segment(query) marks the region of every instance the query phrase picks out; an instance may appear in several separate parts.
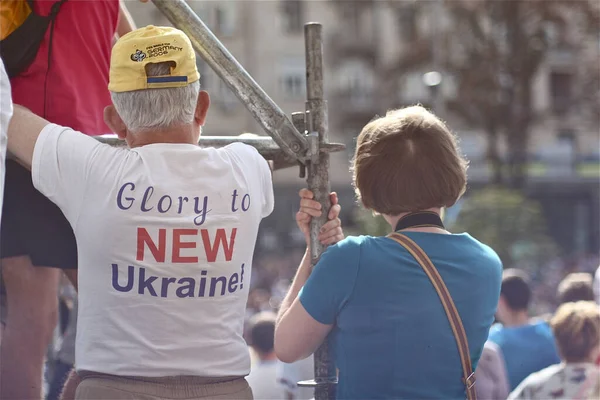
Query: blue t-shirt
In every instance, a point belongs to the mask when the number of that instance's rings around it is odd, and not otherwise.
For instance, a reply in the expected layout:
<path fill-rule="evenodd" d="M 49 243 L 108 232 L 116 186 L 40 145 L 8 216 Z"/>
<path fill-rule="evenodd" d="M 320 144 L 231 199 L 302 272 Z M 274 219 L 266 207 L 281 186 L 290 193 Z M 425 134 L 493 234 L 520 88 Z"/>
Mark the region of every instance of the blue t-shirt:
<path fill-rule="evenodd" d="M 490 329 L 489 340 L 497 344 L 501 349 L 504 357 L 511 390 L 515 389 L 524 379 L 532 373 L 539 371 L 551 365 L 560 363 L 561 361 L 557 351 L 552 331 L 548 323 L 541 321 L 540 322 L 514 327 L 504 327 L 500 324 L 496 324 Z"/>
<path fill-rule="evenodd" d="M 462 370 L 457 344 L 440 300 L 428 277 L 410 254 L 396 242 L 386 237 L 350 237 L 331 247 L 324 253 L 299 295 L 302 305 L 315 320 L 325 324 L 335 324 L 329 338 L 339 372 L 338 399 L 370 399 L 465 398 L 465 388 L 462 382 Z M 448 235 L 419 232 L 406 232 L 407 236 L 414 240 L 428 255 L 440 273 L 457 307 L 467 334 L 473 367 L 477 364 L 493 320 L 500 293 L 502 266 L 496 253 L 467 234 Z"/>

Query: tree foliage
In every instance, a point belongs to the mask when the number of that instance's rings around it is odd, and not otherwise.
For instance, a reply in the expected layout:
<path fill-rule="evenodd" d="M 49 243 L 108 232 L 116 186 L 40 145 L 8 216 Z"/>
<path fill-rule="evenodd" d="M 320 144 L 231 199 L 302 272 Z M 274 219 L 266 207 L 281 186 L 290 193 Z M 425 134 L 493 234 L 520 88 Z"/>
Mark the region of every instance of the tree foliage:
<path fill-rule="evenodd" d="M 458 46 L 449 46 L 457 51 L 445 54 L 443 67 L 457 80 L 457 99 L 449 104 L 450 108 L 470 123 L 484 130 L 488 136 L 488 157 L 494 168 L 494 178 L 497 183 L 502 181 L 502 164 L 497 147 L 499 135 L 504 135 L 508 148 L 507 167 L 509 184 L 520 189 L 524 183 L 531 125 L 541 116 L 535 113 L 533 101 L 533 86 L 541 67 L 553 51 L 568 48 L 578 54 L 590 36 L 597 41 L 598 29 L 598 3 L 593 0 L 551 0 L 471 1 L 444 1 L 452 19 L 451 34 L 458 39 Z"/>
<path fill-rule="evenodd" d="M 474 192 L 464 200 L 462 207 L 456 221 L 450 228 L 453 232 L 467 232 L 477 239 L 493 248 L 501 258 L 505 267 L 517 266 L 535 270 L 557 255 L 557 247 L 548 234 L 541 206 L 535 201 L 524 197 L 520 192 L 500 187 L 489 187 Z"/>
<path fill-rule="evenodd" d="M 555 52 L 565 50 L 573 54 L 579 86 L 565 107 L 589 105 L 590 115 L 598 117 L 600 74 L 598 67 L 598 34 L 600 27 L 600 2 L 595 0 L 413 0 L 386 0 L 386 8 L 397 15 L 396 20 L 414 27 L 417 31 L 407 39 L 405 29 L 399 29 L 399 41 L 411 40 L 409 45 L 396 61 L 379 67 L 378 73 L 390 94 L 387 107 L 396 107 L 398 88 L 394 91 L 392 82 L 400 82 L 398 78 L 415 71 L 425 72 L 430 68 L 437 68 L 454 81 L 457 92 L 454 99 L 449 99 L 444 108 L 463 119 L 467 125 L 485 132 L 487 139 L 487 159 L 492 167 L 494 184 L 506 183 L 515 188 L 522 188 L 525 182 L 530 138 L 532 125 L 540 118 L 553 111 L 534 109 L 533 89 L 540 70 Z M 343 1 L 331 0 L 341 12 L 352 6 L 360 10 L 384 3 L 377 0 Z M 498 149 L 501 141 L 507 144 L 507 154 L 504 158 Z M 589 58 L 583 55 L 590 42 L 596 44 Z M 426 18 L 428 29 L 415 22 L 420 18 Z"/>

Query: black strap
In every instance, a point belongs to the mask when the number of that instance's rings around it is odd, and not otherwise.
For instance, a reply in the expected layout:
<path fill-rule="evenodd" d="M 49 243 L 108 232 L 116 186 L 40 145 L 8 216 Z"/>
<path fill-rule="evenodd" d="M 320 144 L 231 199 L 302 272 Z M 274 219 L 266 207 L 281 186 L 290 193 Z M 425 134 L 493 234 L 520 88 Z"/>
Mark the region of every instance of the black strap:
<path fill-rule="evenodd" d="M 57 15 L 63 3 L 64 3 L 68 0 L 60 0 L 52 5 L 50 12 L 48 16 L 50 23 L 50 27 L 48 48 L 48 52 L 47 67 L 44 84 L 44 108 L 43 117 L 47 119 L 47 86 L 49 73 L 50 71 L 52 50 L 55 21 Z"/>
<path fill-rule="evenodd" d="M 410 228 L 433 227 L 443 229 L 445 229 L 444 225 L 441 218 L 439 214 L 429 211 L 418 212 L 410 213 L 402 217 L 398 222 L 395 228 L 395 232 L 402 230 Z"/>

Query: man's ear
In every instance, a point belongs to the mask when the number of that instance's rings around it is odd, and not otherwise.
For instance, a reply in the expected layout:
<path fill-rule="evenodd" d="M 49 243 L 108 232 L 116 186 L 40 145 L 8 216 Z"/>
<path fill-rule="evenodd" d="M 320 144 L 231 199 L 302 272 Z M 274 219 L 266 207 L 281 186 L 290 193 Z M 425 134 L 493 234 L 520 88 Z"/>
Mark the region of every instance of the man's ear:
<path fill-rule="evenodd" d="M 104 120 L 106 124 L 113 132 L 117 134 L 120 139 L 125 139 L 127 135 L 127 128 L 120 116 L 113 105 L 111 105 L 104 108 Z"/>
<path fill-rule="evenodd" d="M 207 113 L 210 105 L 210 98 L 208 92 L 204 91 L 200 91 L 199 94 L 197 103 L 195 111 L 194 120 L 198 125 L 203 126 L 205 122 Z"/>

